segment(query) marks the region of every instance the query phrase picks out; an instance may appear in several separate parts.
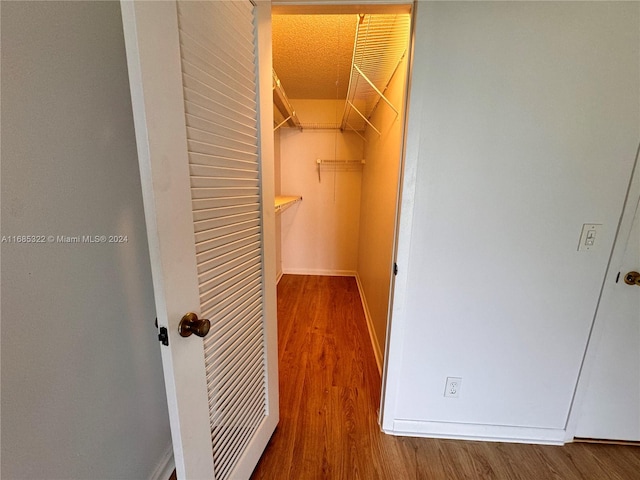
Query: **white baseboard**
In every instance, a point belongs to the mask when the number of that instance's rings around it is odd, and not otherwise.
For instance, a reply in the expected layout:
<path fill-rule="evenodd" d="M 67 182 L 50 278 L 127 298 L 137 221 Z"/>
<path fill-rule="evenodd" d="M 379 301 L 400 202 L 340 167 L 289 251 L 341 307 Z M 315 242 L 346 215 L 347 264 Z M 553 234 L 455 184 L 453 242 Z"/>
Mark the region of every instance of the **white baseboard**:
<path fill-rule="evenodd" d="M 509 426 L 489 425 L 458 423 L 425 421 L 407 420 L 393 420 L 393 430 L 384 429 L 385 433 L 400 436 L 406 436 L 434 438 L 498 442 L 557 445 L 564 445 L 566 434 L 565 429 L 540 428 Z"/>
<path fill-rule="evenodd" d="M 356 276 L 356 272 L 351 270 L 341 270 L 319 269 L 308 269 L 287 268 L 283 269 L 283 274 L 304 275 L 329 276 Z"/>
<path fill-rule="evenodd" d="M 383 355 L 379 345 L 373 322 L 368 306 L 364 290 L 358 273 L 356 271 L 355 277 L 358 287 L 364 312 L 371 341 L 377 366 L 380 374 L 382 376 Z"/>
<path fill-rule="evenodd" d="M 156 468 L 152 474 L 149 480 L 168 480 L 172 475 L 175 468 L 175 461 L 173 453 L 173 447 L 171 441 L 162 456 Z"/>
<path fill-rule="evenodd" d="M 276 281 L 276 285 L 278 284 L 282 277 L 284 273 L 282 272 L 284 271 L 280 271 L 278 275 L 277 276 Z"/>

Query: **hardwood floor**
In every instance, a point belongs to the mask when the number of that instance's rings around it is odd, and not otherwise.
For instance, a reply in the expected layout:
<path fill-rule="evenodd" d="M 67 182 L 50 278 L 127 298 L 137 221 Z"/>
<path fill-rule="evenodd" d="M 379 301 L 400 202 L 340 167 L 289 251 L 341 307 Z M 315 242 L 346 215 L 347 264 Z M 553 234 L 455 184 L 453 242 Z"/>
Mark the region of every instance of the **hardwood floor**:
<path fill-rule="evenodd" d="M 280 396 L 281 421 L 251 479 L 361 479 L 365 480 L 384 479 L 402 480 L 407 479 L 529 479 L 533 480 L 612 479 L 627 480 L 640 479 L 640 447 L 581 443 L 570 444 L 563 447 L 396 437 L 382 434 L 377 423 L 381 381 L 376 366 L 356 283 L 353 278 L 284 275 L 278 286 Z"/>

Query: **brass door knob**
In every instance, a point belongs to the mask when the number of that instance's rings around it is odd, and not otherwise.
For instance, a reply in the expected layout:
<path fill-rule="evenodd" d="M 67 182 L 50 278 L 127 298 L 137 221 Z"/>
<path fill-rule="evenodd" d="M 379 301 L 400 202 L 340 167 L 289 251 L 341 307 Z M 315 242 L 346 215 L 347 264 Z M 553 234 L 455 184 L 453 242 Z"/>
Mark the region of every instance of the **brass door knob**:
<path fill-rule="evenodd" d="M 199 319 L 196 313 L 188 313 L 183 316 L 179 324 L 179 332 L 182 337 L 189 337 L 192 333 L 199 337 L 205 337 L 208 333 L 210 329 L 210 321 L 207 319 Z"/>
<path fill-rule="evenodd" d="M 631 285 L 636 285 L 640 286 L 640 273 L 635 271 L 631 271 L 626 274 L 624 278 L 625 283 Z"/>

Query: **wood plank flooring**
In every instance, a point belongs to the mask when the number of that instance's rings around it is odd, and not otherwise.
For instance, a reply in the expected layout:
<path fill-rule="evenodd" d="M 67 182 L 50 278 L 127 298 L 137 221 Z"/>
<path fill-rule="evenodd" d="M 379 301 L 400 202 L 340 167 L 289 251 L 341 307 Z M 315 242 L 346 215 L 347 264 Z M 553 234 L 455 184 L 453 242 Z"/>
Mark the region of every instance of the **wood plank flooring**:
<path fill-rule="evenodd" d="M 251 479 L 343 479 L 347 480 L 500 479 L 546 480 L 601 479 L 631 480 L 640 478 L 640 447 L 577 443 L 562 447 L 398 437 L 382 434 L 377 423 L 381 381 L 376 366 L 356 283 L 353 278 L 284 275 L 278 286 L 280 404 L 281 420 Z"/>

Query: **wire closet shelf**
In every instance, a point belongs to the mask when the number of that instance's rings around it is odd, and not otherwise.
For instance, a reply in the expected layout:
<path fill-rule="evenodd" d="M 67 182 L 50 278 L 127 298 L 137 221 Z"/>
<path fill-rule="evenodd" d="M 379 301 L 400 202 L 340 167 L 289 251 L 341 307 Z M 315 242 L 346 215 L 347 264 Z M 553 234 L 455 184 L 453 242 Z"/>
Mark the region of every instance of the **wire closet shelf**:
<path fill-rule="evenodd" d="M 370 126 L 379 136 L 381 131 L 372 123 L 371 118 L 381 100 L 398 115 L 399 111 L 384 94 L 407 52 L 410 26 L 410 14 L 362 14 L 358 15 L 349 84 L 341 119 L 334 123 L 306 123 L 299 120 L 274 69 L 273 80 L 274 102 L 278 116 L 274 124 L 276 130 L 284 125 L 302 130 L 330 130 L 353 131 L 366 140 L 363 133 Z"/>
<path fill-rule="evenodd" d="M 317 171 L 318 177 L 318 181 L 321 182 L 321 173 L 322 167 L 327 167 L 331 168 L 335 170 L 339 169 L 343 169 L 350 170 L 356 168 L 361 168 L 365 163 L 365 159 L 348 160 L 346 159 L 316 159 Z"/>
<path fill-rule="evenodd" d="M 380 136 L 380 131 L 370 120 L 381 100 L 385 103 L 398 115 L 399 111 L 385 96 L 385 91 L 407 52 L 410 24 L 410 16 L 406 14 L 377 14 L 375 15 L 360 15 L 355 39 L 350 80 L 340 128 L 343 130 L 348 128 L 357 131 L 363 131 L 369 126 Z"/>

